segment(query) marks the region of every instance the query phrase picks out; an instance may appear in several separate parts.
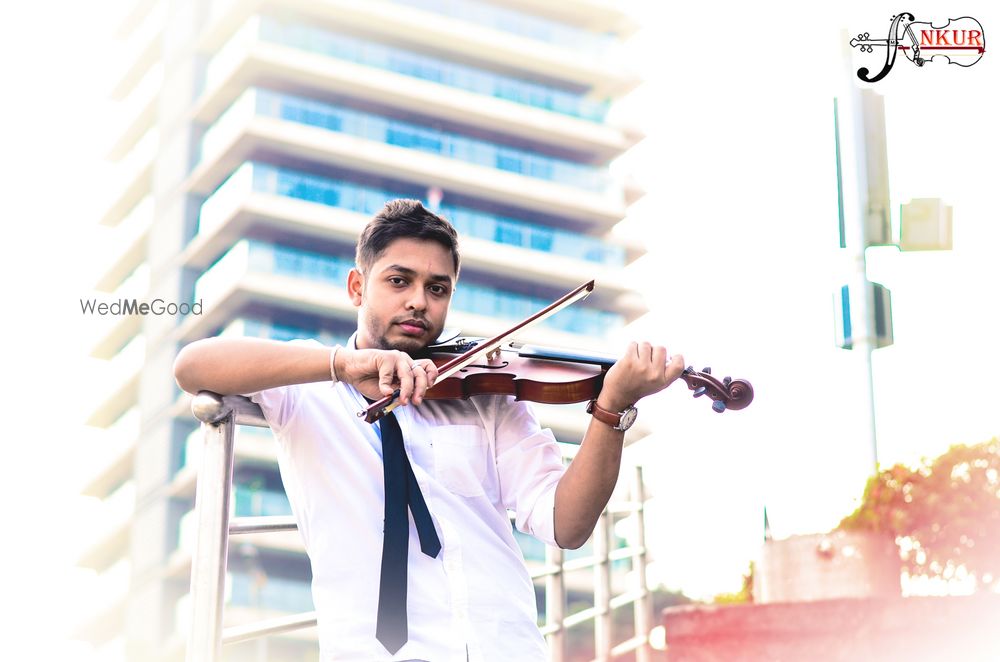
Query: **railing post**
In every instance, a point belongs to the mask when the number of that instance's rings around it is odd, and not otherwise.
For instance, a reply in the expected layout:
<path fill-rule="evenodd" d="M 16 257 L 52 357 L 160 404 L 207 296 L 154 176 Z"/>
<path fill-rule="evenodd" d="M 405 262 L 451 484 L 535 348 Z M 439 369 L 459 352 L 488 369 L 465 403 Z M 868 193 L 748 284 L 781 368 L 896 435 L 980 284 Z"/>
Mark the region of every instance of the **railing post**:
<path fill-rule="evenodd" d="M 635 515 L 636 519 L 636 539 L 634 547 L 636 551 L 633 562 L 639 596 L 634 606 L 635 630 L 637 635 L 643 637 L 644 641 L 636 650 L 636 662 L 650 662 L 652 652 L 649 640 L 649 636 L 652 628 L 652 596 L 648 589 L 647 572 L 648 555 L 646 546 L 645 495 L 642 467 L 637 465 L 633 477 L 632 498 L 636 505 Z"/>
<path fill-rule="evenodd" d="M 192 405 L 195 416 L 201 420 L 205 436 L 203 453 L 197 481 L 195 507 L 197 514 L 197 532 L 191 572 L 191 626 L 186 655 L 186 662 L 216 662 L 221 659 L 222 637 L 222 620 L 228 550 L 230 496 L 234 461 L 235 413 L 231 407 L 226 407 L 219 396 L 203 392 L 196 396 Z"/>
<path fill-rule="evenodd" d="M 564 550 L 560 548 L 546 545 L 545 564 L 553 570 L 545 577 L 545 599 L 546 625 L 556 625 L 557 629 L 549 635 L 550 662 L 565 662 L 567 654 L 567 634 L 565 622 L 566 596 L 564 569 Z"/>
<path fill-rule="evenodd" d="M 316 612 L 294 615 L 222 631 L 229 535 L 259 531 L 295 530 L 293 518 L 273 517 L 230 518 L 230 504 L 235 452 L 235 428 L 237 424 L 268 427 L 261 409 L 244 396 L 222 396 L 202 391 L 192 401 L 193 414 L 203 423 L 205 442 L 196 490 L 197 534 L 191 572 L 192 621 L 185 662 L 220 662 L 222 645 L 316 625 Z M 556 547 L 546 546 L 545 568 L 541 574 L 545 575 L 546 626 L 551 662 L 568 662 L 569 628 L 593 618 L 596 660 L 604 662 L 632 650 L 636 650 L 636 662 L 650 662 L 652 653 L 649 638 L 652 622 L 652 597 L 647 587 L 647 559 L 644 510 L 645 494 L 641 467 L 635 467 L 632 489 L 634 502 L 630 508 L 637 518 L 637 533 L 634 548 L 612 554 L 610 545 L 614 513 L 607 506 L 599 518 L 594 533 L 592 558 L 569 562 L 574 567 L 594 566 L 594 608 L 566 616 L 566 552 Z M 626 558 L 631 555 L 637 584 L 636 590 L 615 598 L 612 594 L 612 558 Z M 616 647 L 613 643 L 613 606 L 624 606 L 633 601 L 636 636 Z"/>
<path fill-rule="evenodd" d="M 595 578 L 594 601 L 596 613 L 594 630 L 596 659 L 602 662 L 606 662 L 611 659 L 611 651 L 613 644 L 611 599 L 612 595 L 611 576 L 611 566 L 609 556 L 609 542 L 610 524 L 612 516 L 606 508 L 599 517 L 594 533 Z"/>

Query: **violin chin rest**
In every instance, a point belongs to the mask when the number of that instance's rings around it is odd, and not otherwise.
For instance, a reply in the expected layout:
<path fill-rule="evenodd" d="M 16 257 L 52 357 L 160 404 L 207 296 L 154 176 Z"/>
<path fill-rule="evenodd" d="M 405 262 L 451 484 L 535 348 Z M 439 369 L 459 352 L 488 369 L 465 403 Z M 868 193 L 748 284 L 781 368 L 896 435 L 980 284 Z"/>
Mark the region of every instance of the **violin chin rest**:
<path fill-rule="evenodd" d="M 457 338 L 461 333 L 461 329 L 454 327 L 445 327 L 442 331 L 438 338 L 431 343 L 431 345 L 442 345 Z"/>

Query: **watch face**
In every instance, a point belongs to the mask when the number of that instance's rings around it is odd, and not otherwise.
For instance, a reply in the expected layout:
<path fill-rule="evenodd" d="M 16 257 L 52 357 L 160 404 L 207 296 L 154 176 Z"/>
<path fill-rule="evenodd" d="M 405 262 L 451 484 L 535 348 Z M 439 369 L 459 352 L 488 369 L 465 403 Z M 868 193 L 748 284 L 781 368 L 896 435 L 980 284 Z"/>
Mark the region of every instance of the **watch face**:
<path fill-rule="evenodd" d="M 630 407 L 622 413 L 619 425 L 619 427 L 622 431 L 627 430 L 632 426 L 636 419 L 637 415 L 637 409 L 634 407 Z"/>

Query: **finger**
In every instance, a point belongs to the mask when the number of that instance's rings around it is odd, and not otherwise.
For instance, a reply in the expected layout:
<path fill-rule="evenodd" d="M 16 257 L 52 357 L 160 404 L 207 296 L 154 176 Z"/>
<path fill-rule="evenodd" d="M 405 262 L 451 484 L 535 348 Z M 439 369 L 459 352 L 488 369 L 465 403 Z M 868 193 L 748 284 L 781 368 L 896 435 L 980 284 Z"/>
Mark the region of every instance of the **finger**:
<path fill-rule="evenodd" d="M 668 361 L 666 348 L 662 346 L 653 346 L 652 351 L 652 356 L 651 361 L 652 365 L 658 372 L 662 372 L 663 369 Z"/>
<path fill-rule="evenodd" d="M 683 356 L 675 353 L 667 363 L 665 367 L 664 376 L 668 383 L 669 384 L 678 378 L 685 368 L 685 364 Z"/>
<path fill-rule="evenodd" d="M 653 365 L 653 346 L 649 343 L 644 341 L 639 344 L 639 367 L 647 379 L 655 375 L 659 375 L 661 363 Z"/>
<path fill-rule="evenodd" d="M 398 352 L 396 367 L 397 376 L 400 383 L 400 399 L 403 404 L 408 404 L 413 393 L 414 387 L 414 377 L 412 367 L 413 360 L 407 355 L 401 352 Z"/>
<path fill-rule="evenodd" d="M 634 360 L 638 359 L 639 353 L 638 347 L 638 343 L 634 341 L 630 341 L 623 358 L 624 361 L 628 361 L 630 359 Z"/>
<path fill-rule="evenodd" d="M 639 343 L 637 348 L 639 360 L 641 364 L 651 364 L 652 360 L 652 345 L 648 342 L 644 341 Z"/>
<path fill-rule="evenodd" d="M 419 363 L 415 362 L 412 366 L 412 373 L 414 380 L 413 404 L 418 405 L 422 402 L 424 394 L 428 386 L 426 373 L 424 367 Z"/>
<path fill-rule="evenodd" d="M 427 384 L 429 388 L 435 384 L 439 374 L 436 364 L 430 359 L 423 359 L 418 362 L 422 366 L 427 377 Z"/>
<path fill-rule="evenodd" d="M 396 362 L 389 360 L 381 360 L 377 363 L 379 376 L 379 388 L 383 395 L 391 395 L 395 389 L 394 387 L 396 368 Z"/>

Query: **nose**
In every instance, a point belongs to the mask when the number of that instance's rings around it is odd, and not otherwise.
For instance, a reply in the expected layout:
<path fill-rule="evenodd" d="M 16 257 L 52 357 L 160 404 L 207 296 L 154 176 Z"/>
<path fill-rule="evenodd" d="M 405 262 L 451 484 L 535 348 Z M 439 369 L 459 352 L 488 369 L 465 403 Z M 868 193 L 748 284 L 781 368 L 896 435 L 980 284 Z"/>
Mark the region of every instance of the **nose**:
<path fill-rule="evenodd" d="M 426 310 L 426 294 L 423 287 L 412 288 L 413 290 L 408 298 L 406 306 L 408 310 L 421 311 Z"/>

